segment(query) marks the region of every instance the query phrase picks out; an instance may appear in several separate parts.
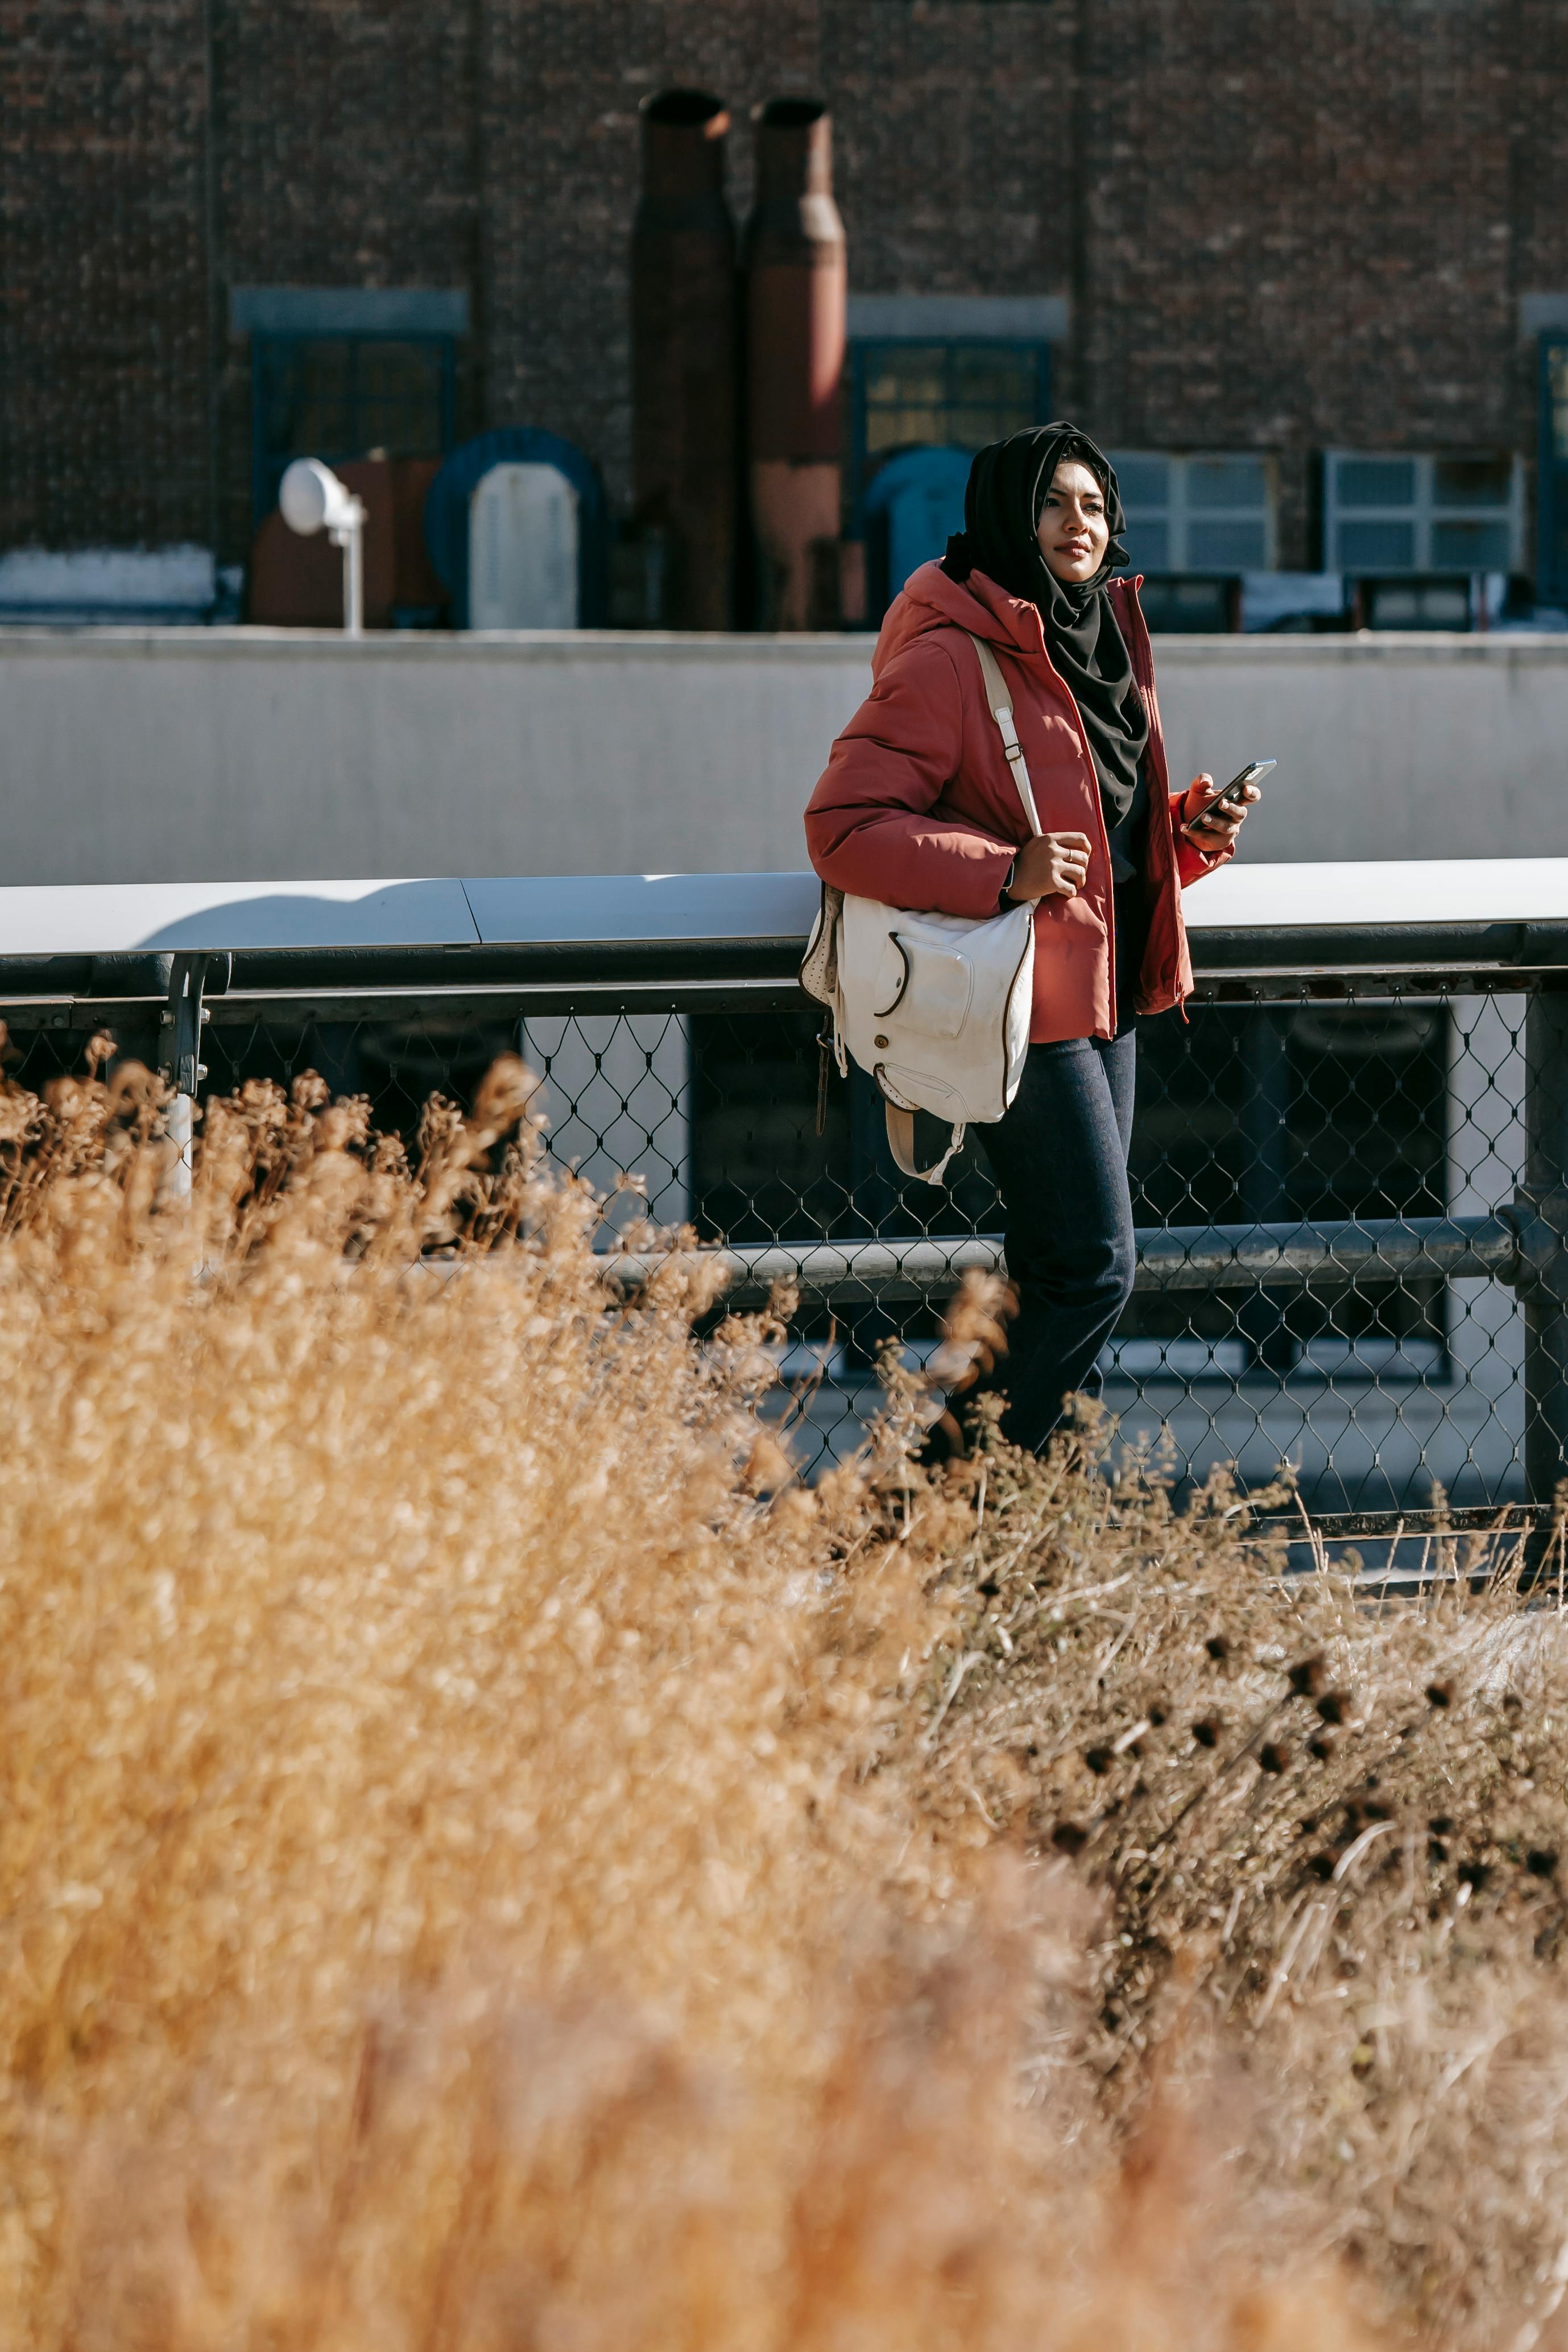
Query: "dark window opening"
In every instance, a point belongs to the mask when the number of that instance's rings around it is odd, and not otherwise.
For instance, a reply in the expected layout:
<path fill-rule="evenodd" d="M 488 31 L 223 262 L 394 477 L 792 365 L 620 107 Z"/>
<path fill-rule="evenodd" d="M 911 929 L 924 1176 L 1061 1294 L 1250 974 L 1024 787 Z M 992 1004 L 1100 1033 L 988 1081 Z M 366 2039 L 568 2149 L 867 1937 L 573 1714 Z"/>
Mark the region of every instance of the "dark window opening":
<path fill-rule="evenodd" d="M 1146 574 L 1138 598 L 1150 633 L 1214 634 L 1233 632 L 1239 627 L 1242 587 L 1240 577 Z"/>
<path fill-rule="evenodd" d="M 1542 408 L 1539 477 L 1540 520 L 1538 569 L 1541 595 L 1554 604 L 1568 604 L 1568 334 L 1542 337 L 1541 373 Z"/>
<path fill-rule="evenodd" d="M 380 451 L 392 458 L 445 455 L 454 441 L 455 345 L 452 337 L 309 336 L 256 334 L 252 341 L 253 497 L 257 523 L 276 506 L 278 482 L 289 461 L 299 456 L 314 456 L 332 466 Z"/>

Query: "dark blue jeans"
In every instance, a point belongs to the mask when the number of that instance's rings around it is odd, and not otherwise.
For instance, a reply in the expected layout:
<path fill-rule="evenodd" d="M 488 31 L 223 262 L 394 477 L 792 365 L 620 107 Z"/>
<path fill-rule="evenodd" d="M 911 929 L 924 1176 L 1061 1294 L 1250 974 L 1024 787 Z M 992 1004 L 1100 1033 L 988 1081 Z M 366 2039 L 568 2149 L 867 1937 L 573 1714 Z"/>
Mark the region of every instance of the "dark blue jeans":
<path fill-rule="evenodd" d="M 1064 1397 L 1074 1392 L 1099 1395 L 1098 1356 L 1127 1304 L 1133 1286 L 1135 1250 L 1127 1168 L 1134 1098 L 1135 1034 L 1130 1021 L 1113 1041 L 1079 1040 L 1031 1045 L 1017 1097 L 1000 1122 L 976 1129 L 1005 1204 L 1005 1261 L 1020 1305 L 1009 1331 L 1009 1356 L 998 1366 L 992 1384 L 1008 1394 L 1001 1432 L 1013 1443 L 1038 1452 L 1062 1418 Z"/>

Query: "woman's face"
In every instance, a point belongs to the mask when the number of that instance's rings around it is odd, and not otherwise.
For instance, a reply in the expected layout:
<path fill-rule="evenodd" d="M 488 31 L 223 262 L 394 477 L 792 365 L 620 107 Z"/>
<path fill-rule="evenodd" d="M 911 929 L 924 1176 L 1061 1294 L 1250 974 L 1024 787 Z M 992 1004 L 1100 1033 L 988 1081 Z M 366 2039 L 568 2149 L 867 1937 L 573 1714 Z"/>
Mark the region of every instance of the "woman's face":
<path fill-rule="evenodd" d="M 1036 534 L 1043 559 L 1051 574 L 1065 583 L 1081 584 L 1092 578 L 1103 563 L 1110 535 L 1103 492 L 1093 472 L 1080 460 L 1067 459 L 1059 464 L 1046 495 Z"/>

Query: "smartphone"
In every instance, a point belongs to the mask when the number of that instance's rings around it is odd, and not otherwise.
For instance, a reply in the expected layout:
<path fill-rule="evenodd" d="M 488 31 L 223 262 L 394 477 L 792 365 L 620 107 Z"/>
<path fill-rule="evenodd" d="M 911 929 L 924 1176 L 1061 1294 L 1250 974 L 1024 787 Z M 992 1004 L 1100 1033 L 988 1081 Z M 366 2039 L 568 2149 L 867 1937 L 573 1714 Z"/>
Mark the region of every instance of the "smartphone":
<path fill-rule="evenodd" d="M 1182 832 L 1189 835 L 1197 824 L 1220 803 L 1238 799 L 1244 786 L 1260 782 L 1276 768 L 1277 762 L 1272 759 L 1250 761 L 1228 783 L 1215 792 L 1194 816 L 1183 824 Z"/>

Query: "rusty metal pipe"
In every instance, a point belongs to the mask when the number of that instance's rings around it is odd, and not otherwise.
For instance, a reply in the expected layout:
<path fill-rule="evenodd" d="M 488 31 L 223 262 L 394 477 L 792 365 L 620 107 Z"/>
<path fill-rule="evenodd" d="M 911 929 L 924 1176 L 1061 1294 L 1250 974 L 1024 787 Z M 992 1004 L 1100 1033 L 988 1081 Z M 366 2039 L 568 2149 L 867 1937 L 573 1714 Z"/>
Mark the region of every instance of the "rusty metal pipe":
<path fill-rule="evenodd" d="M 747 453 L 751 513 L 758 556 L 758 620 L 763 627 L 789 630 L 837 625 L 837 551 L 841 530 L 842 388 L 847 325 L 847 272 L 844 232 L 832 193 L 831 115 L 821 100 L 790 97 L 773 99 L 756 110 L 757 194 L 743 241 L 747 320 Z"/>
<path fill-rule="evenodd" d="M 633 446 L 633 487 L 639 524 L 669 534 L 669 561 L 664 619 L 673 626 L 720 630 L 734 626 L 738 438 L 738 299 L 736 228 L 725 197 L 726 142 L 731 121 L 719 98 L 700 90 L 672 88 L 644 100 L 641 116 L 641 184 L 632 243 Z"/>

